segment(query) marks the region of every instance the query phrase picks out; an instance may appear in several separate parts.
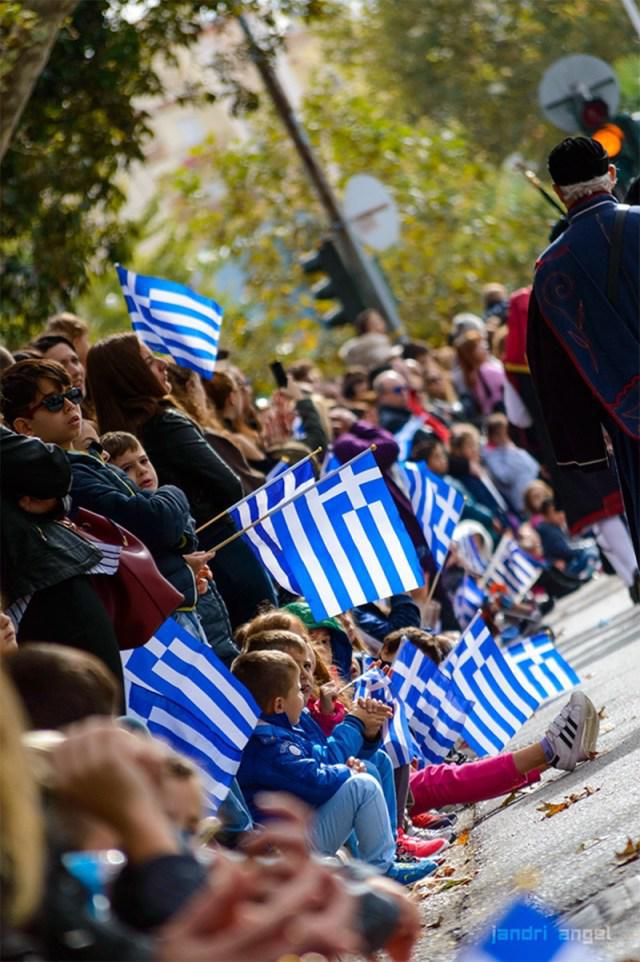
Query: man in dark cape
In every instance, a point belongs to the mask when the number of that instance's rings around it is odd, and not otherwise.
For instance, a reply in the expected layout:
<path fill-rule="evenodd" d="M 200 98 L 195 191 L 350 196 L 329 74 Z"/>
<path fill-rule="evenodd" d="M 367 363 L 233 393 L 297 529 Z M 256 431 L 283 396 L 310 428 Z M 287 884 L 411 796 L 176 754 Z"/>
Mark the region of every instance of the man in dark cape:
<path fill-rule="evenodd" d="M 613 195 L 616 173 L 603 146 L 587 137 L 567 138 L 550 153 L 549 168 L 555 191 L 568 208 L 569 227 L 542 254 L 537 265 L 527 327 L 527 353 L 531 374 L 559 468 L 589 472 L 604 468 L 609 458 L 603 426 L 611 441 L 636 558 L 640 559 L 640 349 L 638 295 L 640 276 L 640 208 L 618 204 Z"/>

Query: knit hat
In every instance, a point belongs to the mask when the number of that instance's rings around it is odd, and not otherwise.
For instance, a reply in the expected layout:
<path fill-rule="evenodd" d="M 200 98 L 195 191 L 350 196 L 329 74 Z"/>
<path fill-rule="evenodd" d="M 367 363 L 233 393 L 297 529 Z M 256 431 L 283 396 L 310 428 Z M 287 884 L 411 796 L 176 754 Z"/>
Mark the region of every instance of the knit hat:
<path fill-rule="evenodd" d="M 285 605 L 283 609 L 298 617 L 306 627 L 312 629 L 321 628 L 344 633 L 344 629 L 335 618 L 328 618 L 318 621 L 314 618 L 309 605 L 306 601 L 297 601 Z"/>
<path fill-rule="evenodd" d="M 548 159 L 548 169 L 554 183 L 561 187 L 584 182 L 603 175 L 607 173 L 610 161 L 609 155 L 605 149 L 599 142 L 587 137 L 577 137 L 565 139 L 552 150 Z"/>

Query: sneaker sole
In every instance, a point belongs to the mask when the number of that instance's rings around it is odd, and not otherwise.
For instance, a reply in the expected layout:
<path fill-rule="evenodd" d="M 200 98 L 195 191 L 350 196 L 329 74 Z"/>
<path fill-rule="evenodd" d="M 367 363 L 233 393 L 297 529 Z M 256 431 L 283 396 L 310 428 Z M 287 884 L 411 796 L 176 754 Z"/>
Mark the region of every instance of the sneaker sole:
<path fill-rule="evenodd" d="M 591 753 L 595 752 L 599 733 L 600 721 L 597 711 L 592 701 L 583 692 L 576 692 L 572 697 L 572 702 L 579 700 L 583 705 L 585 710 L 584 721 L 584 726 L 581 745 L 581 751 L 577 761 L 585 761 Z"/>

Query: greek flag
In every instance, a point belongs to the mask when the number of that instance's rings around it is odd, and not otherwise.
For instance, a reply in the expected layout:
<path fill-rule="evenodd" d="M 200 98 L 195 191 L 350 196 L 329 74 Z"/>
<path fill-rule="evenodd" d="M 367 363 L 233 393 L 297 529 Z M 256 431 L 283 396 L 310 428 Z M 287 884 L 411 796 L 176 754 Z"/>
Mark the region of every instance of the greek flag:
<path fill-rule="evenodd" d="M 603 958 L 600 952 L 596 954 L 591 945 L 586 943 L 584 936 L 593 930 L 562 926 L 556 916 L 521 898 L 511 904 L 497 917 L 493 918 L 476 944 L 465 948 L 456 957 L 456 962 L 597 962 Z M 607 930 L 603 929 L 598 930 L 604 934 Z"/>
<path fill-rule="evenodd" d="M 337 457 L 332 451 L 328 451 L 321 469 L 321 477 L 325 477 L 327 475 L 340 468 L 341 463 Z"/>
<path fill-rule="evenodd" d="M 382 733 L 383 747 L 389 756 L 394 768 L 410 763 L 418 753 L 410 730 L 404 703 L 392 695 L 390 679 L 380 668 L 374 667 L 369 669 L 357 679 L 354 691 L 354 698 L 374 698 L 393 706 L 394 710 L 394 715 L 384 723 Z"/>
<path fill-rule="evenodd" d="M 454 540 L 460 562 L 467 572 L 477 577 L 482 575 L 487 567 L 487 563 L 481 553 L 475 540 L 476 536 L 472 533 L 468 533 L 458 537 L 454 534 Z"/>
<path fill-rule="evenodd" d="M 481 618 L 477 615 L 440 668 L 450 676 L 460 695 L 474 702 L 466 721 L 463 733 L 465 739 L 478 755 L 495 754 L 501 750 L 542 702 L 539 692 L 502 652 Z"/>
<path fill-rule="evenodd" d="M 310 459 L 306 459 L 281 473 L 272 481 L 251 494 L 229 510 L 230 515 L 239 530 L 247 528 L 250 524 L 293 496 L 294 492 L 301 492 L 314 483 L 313 469 Z M 277 582 L 291 593 L 298 595 L 302 593 L 289 567 L 274 528 L 272 519 L 268 517 L 256 525 L 245 531 L 243 536 L 259 559 Z"/>
<path fill-rule="evenodd" d="M 443 565 L 457 524 L 464 508 L 464 496 L 429 470 L 423 463 L 405 461 L 402 466 L 413 510 L 421 526 L 429 548 L 438 568 Z"/>
<path fill-rule="evenodd" d="M 455 592 L 452 601 L 453 608 L 456 619 L 463 630 L 469 625 L 484 602 L 485 595 L 483 590 L 479 587 L 473 577 L 466 573 Z"/>
<path fill-rule="evenodd" d="M 437 666 L 426 654 L 421 651 L 411 642 L 405 638 L 402 643 L 394 661 L 391 679 L 391 690 L 394 697 L 405 705 L 407 715 L 410 721 L 412 716 L 429 680 L 437 670 Z"/>
<path fill-rule="evenodd" d="M 294 580 L 309 603 L 315 619 L 321 620 L 362 604 L 409 590 L 423 583 L 423 575 L 415 550 L 400 518 L 381 473 L 370 451 L 366 451 L 275 512 L 272 517 L 273 529 Z"/>
<path fill-rule="evenodd" d="M 117 264 L 116 268 L 134 331 L 150 350 L 171 356 L 177 364 L 194 370 L 208 379 L 213 374 L 218 348 L 218 342 L 223 311 L 216 302 L 193 291 L 184 285 L 164 279 L 138 274 Z"/>
<path fill-rule="evenodd" d="M 509 645 L 506 651 L 506 656 L 526 677 L 539 694 L 542 700 L 554 697 L 572 688 L 580 683 L 580 678 L 572 667 L 557 650 L 546 631 L 534 636 Z"/>
<path fill-rule="evenodd" d="M 468 715 L 473 705 L 473 701 L 463 697 L 452 680 L 435 665 L 435 671 L 431 674 L 424 691 L 417 704 L 409 724 L 420 753 L 426 761 L 436 764 L 442 761 L 449 753 L 461 735 Z"/>
<path fill-rule="evenodd" d="M 520 601 L 538 578 L 543 565 L 523 551 L 514 539 L 509 537 L 502 540 L 484 577 L 485 583 L 488 587 L 499 582 L 505 585 L 511 597 L 516 601 Z"/>
<path fill-rule="evenodd" d="M 354 685 L 354 700 L 361 698 L 374 698 L 390 705 L 393 701 L 393 696 L 390 687 L 390 678 L 380 668 L 376 667 L 370 668 L 357 678 Z"/>
<path fill-rule="evenodd" d="M 246 688 L 236 680 L 209 647 L 198 641 L 172 619 L 168 619 L 144 646 L 122 653 L 127 712 L 143 721 L 152 733 L 167 741 L 174 749 L 188 757 L 199 767 L 210 810 L 213 814 L 225 798 L 240 763 L 241 754 L 260 716 L 260 709 Z"/>

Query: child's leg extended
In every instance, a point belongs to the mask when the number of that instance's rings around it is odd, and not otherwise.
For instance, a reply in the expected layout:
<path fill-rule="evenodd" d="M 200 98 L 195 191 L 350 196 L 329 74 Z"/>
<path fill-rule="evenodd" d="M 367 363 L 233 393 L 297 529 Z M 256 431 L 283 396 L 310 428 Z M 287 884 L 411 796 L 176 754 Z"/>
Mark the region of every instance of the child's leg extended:
<path fill-rule="evenodd" d="M 415 802 L 412 811 L 414 815 L 432 808 L 438 808 L 450 804 L 475 802 L 499 796 L 540 779 L 539 769 L 533 765 L 524 772 L 522 760 L 516 757 L 531 751 L 532 759 L 540 757 L 540 769 L 548 766 L 540 744 L 527 749 L 460 765 L 450 764 L 431 765 L 411 775 L 410 786 Z"/>

